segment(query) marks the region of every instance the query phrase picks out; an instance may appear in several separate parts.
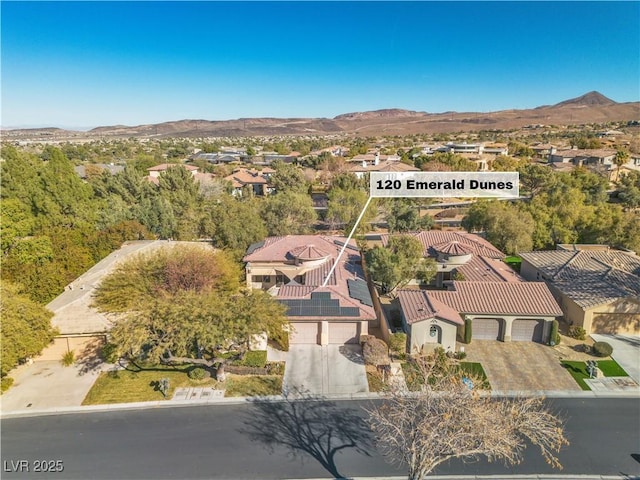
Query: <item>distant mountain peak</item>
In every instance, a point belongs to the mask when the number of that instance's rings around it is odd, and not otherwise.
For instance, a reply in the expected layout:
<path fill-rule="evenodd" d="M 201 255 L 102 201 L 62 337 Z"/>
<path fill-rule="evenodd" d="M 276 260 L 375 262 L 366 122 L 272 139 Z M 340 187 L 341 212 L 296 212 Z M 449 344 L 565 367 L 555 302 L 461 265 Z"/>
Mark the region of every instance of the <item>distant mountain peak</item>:
<path fill-rule="evenodd" d="M 596 91 L 591 91 L 581 96 L 558 103 L 553 107 L 568 106 L 604 106 L 615 105 L 618 103 L 600 93 Z"/>

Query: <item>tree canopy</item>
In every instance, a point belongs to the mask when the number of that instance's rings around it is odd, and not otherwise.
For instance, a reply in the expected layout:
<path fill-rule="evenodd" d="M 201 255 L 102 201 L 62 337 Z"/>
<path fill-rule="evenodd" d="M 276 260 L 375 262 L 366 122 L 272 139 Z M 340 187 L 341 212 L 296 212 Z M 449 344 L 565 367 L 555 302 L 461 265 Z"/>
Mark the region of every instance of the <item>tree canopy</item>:
<path fill-rule="evenodd" d="M 0 326 L 2 344 L 1 355 L 1 376 L 5 377 L 20 361 L 32 356 L 38 355 L 53 339 L 57 332 L 51 325 L 51 320 L 53 313 L 21 293 L 19 286 L 2 280 L 0 284 L 0 315 L 2 319 Z"/>
<path fill-rule="evenodd" d="M 285 339 L 287 323 L 283 306 L 266 293 L 259 291 L 246 291 L 240 287 L 238 266 L 227 253 L 200 246 L 187 247 L 179 245 L 169 249 L 163 249 L 147 255 L 139 256 L 122 264 L 110 275 L 105 278 L 94 294 L 95 305 L 100 311 L 115 314 L 116 321 L 110 333 L 110 339 L 118 354 L 132 359 L 141 358 L 157 363 L 169 357 L 184 357 L 192 359 L 205 357 L 214 358 L 221 352 L 229 349 L 242 352 L 247 348 L 250 336 L 264 332 L 277 341 Z"/>

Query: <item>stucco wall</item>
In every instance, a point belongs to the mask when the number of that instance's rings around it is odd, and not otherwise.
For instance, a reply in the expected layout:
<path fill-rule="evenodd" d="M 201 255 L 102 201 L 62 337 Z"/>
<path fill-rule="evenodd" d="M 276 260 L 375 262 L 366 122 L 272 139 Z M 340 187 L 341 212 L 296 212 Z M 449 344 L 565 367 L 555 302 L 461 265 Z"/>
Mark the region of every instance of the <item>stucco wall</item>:
<path fill-rule="evenodd" d="M 419 353 L 425 344 L 428 347 L 434 347 L 438 345 L 438 337 L 430 337 L 430 329 L 432 325 L 436 325 L 440 327 L 442 332 L 440 345 L 447 351 L 455 351 L 457 329 L 457 325 L 438 319 L 434 321 L 421 321 L 410 326 L 410 353 Z"/>
<path fill-rule="evenodd" d="M 589 333 L 631 334 L 640 335 L 640 300 L 635 300 L 630 299 L 619 299 L 607 305 L 600 305 L 586 310 L 584 317 L 584 328 Z"/>

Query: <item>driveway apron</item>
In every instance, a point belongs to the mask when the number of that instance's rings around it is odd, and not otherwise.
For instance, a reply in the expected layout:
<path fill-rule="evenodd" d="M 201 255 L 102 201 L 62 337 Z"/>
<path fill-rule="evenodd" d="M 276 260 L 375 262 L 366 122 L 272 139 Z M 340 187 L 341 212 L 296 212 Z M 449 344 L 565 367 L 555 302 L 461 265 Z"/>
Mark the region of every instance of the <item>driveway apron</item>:
<path fill-rule="evenodd" d="M 324 346 L 309 344 L 290 346 L 287 356 L 284 378 L 283 388 L 292 391 L 304 392 L 317 395 L 359 393 L 368 391 L 368 387 L 365 369 L 360 347 L 356 345 L 330 345 Z"/>

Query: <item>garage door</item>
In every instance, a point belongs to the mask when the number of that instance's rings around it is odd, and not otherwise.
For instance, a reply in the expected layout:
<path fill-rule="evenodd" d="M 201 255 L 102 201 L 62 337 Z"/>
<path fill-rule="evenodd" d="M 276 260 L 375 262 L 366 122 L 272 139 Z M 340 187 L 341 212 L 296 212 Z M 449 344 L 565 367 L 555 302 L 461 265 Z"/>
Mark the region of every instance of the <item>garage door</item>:
<path fill-rule="evenodd" d="M 512 341 L 527 341 L 542 342 L 543 334 L 544 322 L 543 320 L 529 319 L 519 319 L 514 321 L 512 327 Z"/>
<path fill-rule="evenodd" d="M 634 313 L 595 313 L 593 318 L 591 331 L 592 333 L 607 334 L 623 334 L 640 335 L 640 314 Z"/>
<path fill-rule="evenodd" d="M 290 324 L 293 328 L 290 334 L 289 343 L 292 344 L 318 344 L 318 323 L 316 322 L 306 323 L 299 322 Z"/>
<path fill-rule="evenodd" d="M 359 339 L 358 327 L 358 323 L 329 323 L 329 343 L 334 344 L 358 343 Z"/>
<path fill-rule="evenodd" d="M 479 340 L 498 340 L 500 336 L 500 319 L 472 319 L 472 338 Z"/>

